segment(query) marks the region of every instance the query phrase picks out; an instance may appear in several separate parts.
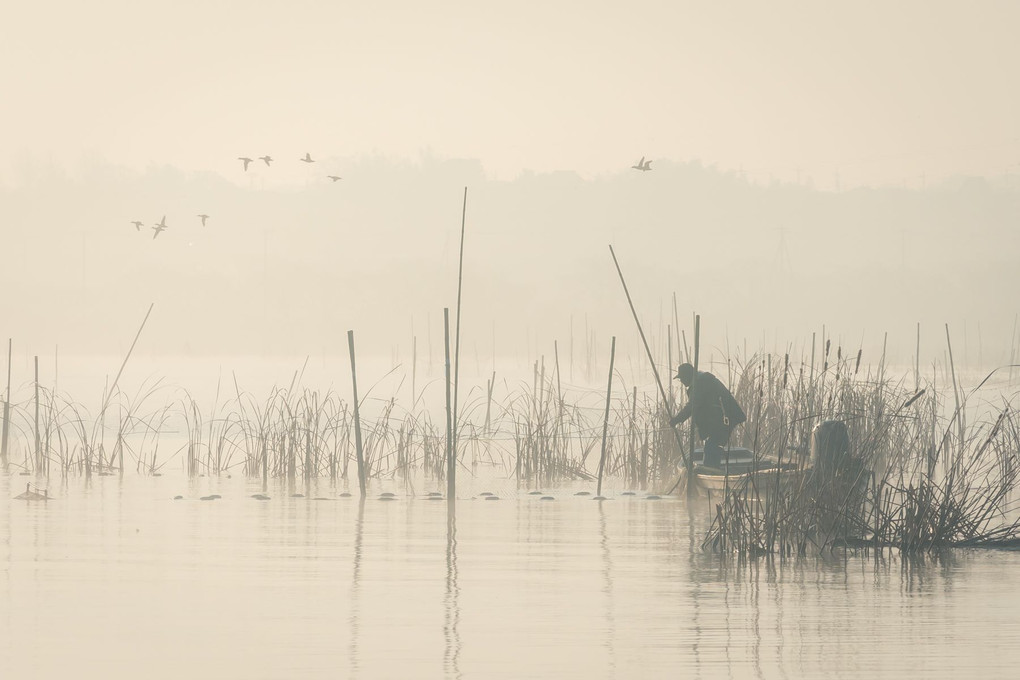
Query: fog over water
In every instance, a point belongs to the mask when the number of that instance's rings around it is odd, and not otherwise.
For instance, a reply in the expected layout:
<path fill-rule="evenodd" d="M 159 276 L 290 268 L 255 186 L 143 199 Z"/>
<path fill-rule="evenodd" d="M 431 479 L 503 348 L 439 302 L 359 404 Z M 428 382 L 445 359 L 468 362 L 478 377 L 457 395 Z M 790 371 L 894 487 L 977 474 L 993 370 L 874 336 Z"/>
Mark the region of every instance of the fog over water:
<path fill-rule="evenodd" d="M 607 245 L 613 245 L 648 334 L 662 346 L 675 309 L 690 343 L 693 313 L 701 313 L 704 345 L 720 356 L 744 347 L 801 354 L 815 332 L 876 363 L 885 341 L 891 359 L 912 365 L 920 323 L 923 365 L 945 354 L 945 323 L 951 326 L 958 361 L 981 367 L 1007 363 L 1015 344 L 1018 232 L 1020 193 L 1001 179 L 963 178 L 922 189 L 864 189 L 835 193 L 793 185 L 763 185 L 695 163 L 663 163 L 650 173 L 627 170 L 588 181 L 572 173 L 529 175 L 509 181 L 487 180 L 478 163 L 425 158 L 409 164 L 378 159 L 323 159 L 345 169 L 342 183 L 311 175 L 306 184 L 286 189 L 236 185 L 212 173 L 184 173 L 165 166 L 138 173 L 104 164 L 77 178 L 46 167 L 30 183 L 4 187 L 0 210 L 9 260 L 0 272 L 6 290 L 3 315 L 20 352 L 42 355 L 125 354 L 150 303 L 155 307 L 137 351 L 163 355 L 269 355 L 298 357 L 345 352 L 347 330 L 355 329 L 362 353 L 411 361 L 413 343 L 419 357 L 442 355 L 442 308 L 455 308 L 463 192 L 468 187 L 464 258 L 462 350 L 482 363 L 506 355 L 535 359 L 558 347 L 579 354 L 592 336 L 605 353 L 611 335 L 619 336 L 623 351 L 640 353 L 635 328 Z M 165 215 L 170 227 L 154 239 L 150 227 Z M 202 227 L 198 213 L 211 215 Z"/>
<path fill-rule="evenodd" d="M 62 482 L 51 489 L 60 498 L 47 504 L 11 504 L 0 527 L 0 655 L 7 671 L 19 677 L 127 678 L 140 672 L 151 678 L 496 677 L 622 678 L 674 672 L 700 678 L 838 677 L 898 678 L 912 672 L 927 678 L 957 678 L 966 673 L 1009 678 L 1019 658 L 1014 642 L 1017 632 L 1016 552 L 955 553 L 939 558 L 827 558 L 737 565 L 700 550 L 702 507 L 691 521 L 681 501 L 619 495 L 627 486 L 609 484 L 614 500 L 600 503 L 572 495 L 578 486 L 544 489 L 558 500 L 543 502 L 504 479 L 466 479 L 454 524 L 448 523 L 446 503 L 430 503 L 423 497 L 435 484 L 379 481 L 366 502 L 337 497 L 332 485 L 272 483 L 265 502 L 248 497 L 262 487 L 251 480 L 133 476 Z M 19 478 L 0 478 L 0 493 L 9 498 Z M 399 500 L 384 504 L 376 495 L 395 491 Z M 483 502 L 482 491 L 499 493 L 500 501 Z M 196 500 L 214 491 L 223 497 L 213 503 Z"/>
<path fill-rule="evenodd" d="M 919 518 L 954 517 L 956 495 L 913 493 L 921 469 L 927 482 L 1011 489 L 975 512 L 995 524 L 1015 518 L 1020 330 L 1020 4 L 1013 2 L 685 2 L 386 3 L 98 0 L 5 5 L 0 31 L 0 340 L 10 340 L 0 396 L 9 406 L 0 483 L 0 678 L 623 678 L 677 675 L 698 678 L 1012 677 L 1020 659 L 1016 549 L 874 550 L 907 513 L 895 504 L 910 495 Z M 671 494 L 689 440 L 665 421 L 686 400 L 673 372 L 692 351 L 699 319 L 699 363 L 758 406 L 735 438 L 790 457 L 822 411 L 850 418 L 875 453 L 894 429 L 900 443 L 875 455 L 888 478 L 871 476 L 875 529 L 850 536 L 868 544 L 762 555 L 702 544 L 722 515 L 718 499 Z M 461 442 L 453 497 L 434 504 L 426 494 L 447 494 L 444 309 L 449 313 Z M 355 337 L 360 419 L 355 419 L 348 332 Z M 362 424 L 368 458 L 364 499 L 356 476 Z M 808 543 L 834 537 L 808 522 L 793 530 Z M 596 481 L 601 442 L 611 462 L 603 484 Z M 973 468 L 958 464 L 971 446 L 985 457 Z M 613 340 L 612 393 L 605 394 Z"/>

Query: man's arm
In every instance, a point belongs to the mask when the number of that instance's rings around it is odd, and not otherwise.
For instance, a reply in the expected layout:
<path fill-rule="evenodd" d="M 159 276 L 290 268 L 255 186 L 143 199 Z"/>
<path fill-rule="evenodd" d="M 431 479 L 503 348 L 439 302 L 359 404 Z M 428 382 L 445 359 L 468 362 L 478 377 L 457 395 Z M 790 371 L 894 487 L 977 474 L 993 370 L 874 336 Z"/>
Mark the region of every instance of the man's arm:
<path fill-rule="evenodd" d="M 676 426 L 681 424 L 691 417 L 693 407 L 693 403 L 690 399 L 680 412 L 670 420 L 670 426 Z"/>

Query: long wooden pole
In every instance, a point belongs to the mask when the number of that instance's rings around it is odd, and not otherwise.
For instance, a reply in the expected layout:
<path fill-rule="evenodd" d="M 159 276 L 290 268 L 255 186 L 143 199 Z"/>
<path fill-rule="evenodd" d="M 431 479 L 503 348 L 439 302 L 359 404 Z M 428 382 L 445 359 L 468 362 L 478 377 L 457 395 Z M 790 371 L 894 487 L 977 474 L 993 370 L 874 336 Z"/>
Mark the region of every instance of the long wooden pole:
<path fill-rule="evenodd" d="M 35 386 L 34 384 L 35 398 L 34 428 L 35 440 L 35 469 L 36 473 L 42 472 L 43 464 L 40 441 L 39 420 L 39 358 L 35 355 L 34 360 Z"/>
<path fill-rule="evenodd" d="M 699 367 L 700 351 L 700 315 L 695 314 L 694 341 L 694 349 L 693 362 L 694 376 L 697 376 Z M 694 454 L 696 442 L 694 421 L 692 417 L 689 435 L 689 456 L 687 460 L 688 468 L 688 474 L 693 473 L 693 468 Z M 694 489 L 690 485 L 689 490 Z"/>
<path fill-rule="evenodd" d="M 452 430 L 453 457 L 456 458 L 457 423 L 459 374 L 459 358 L 461 317 L 464 247 L 466 212 L 467 186 L 464 190 L 462 212 L 462 224 L 459 257 L 458 284 L 455 338 L 453 391 Z"/>
<path fill-rule="evenodd" d="M 453 440 L 453 407 L 451 391 L 451 365 L 450 348 L 449 309 L 444 307 L 444 334 L 445 356 L 446 414 L 447 421 L 446 425 L 447 443 L 447 497 L 449 502 L 453 503 L 455 498 L 456 456 L 456 451 Z"/>
<path fill-rule="evenodd" d="M 11 373 L 12 351 L 12 339 L 9 338 L 8 357 L 8 365 L 6 395 L 4 403 L 3 419 L 2 442 L 0 442 L 0 467 L 1 465 L 5 472 L 8 468 L 8 442 L 10 411 L 10 395 Z"/>
<path fill-rule="evenodd" d="M 607 439 L 611 400 L 613 376 L 615 357 L 615 351 L 616 337 L 613 335 L 611 343 L 611 353 L 607 391 L 602 438 L 601 451 L 598 472 L 598 479 L 596 496 L 601 497 L 601 492 L 607 447 Z"/>
<path fill-rule="evenodd" d="M 634 306 L 621 269 L 611 244 L 609 248 L 634 319 L 649 360 L 652 371 L 661 396 L 664 403 L 668 403 L 668 398 L 657 370 L 653 356 L 651 352 Z M 682 461 L 686 469 L 690 467 L 687 454 L 684 450 L 683 442 L 675 428 L 672 428 L 678 445 L 681 452 Z M 670 491 L 677 487 L 677 482 Z"/>
<path fill-rule="evenodd" d="M 353 330 L 348 330 L 348 339 L 352 380 L 354 422 L 355 432 L 356 452 L 358 471 L 359 485 L 361 496 L 364 499 L 366 495 L 366 478 L 360 420 L 359 402 L 357 389 L 354 332 Z"/>

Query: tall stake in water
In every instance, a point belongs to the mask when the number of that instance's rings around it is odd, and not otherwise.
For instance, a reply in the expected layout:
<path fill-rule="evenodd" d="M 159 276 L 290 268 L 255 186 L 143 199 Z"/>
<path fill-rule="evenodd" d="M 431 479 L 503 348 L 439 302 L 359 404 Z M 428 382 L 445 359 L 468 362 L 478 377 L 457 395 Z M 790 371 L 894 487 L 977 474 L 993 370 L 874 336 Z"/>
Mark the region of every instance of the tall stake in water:
<path fill-rule="evenodd" d="M 364 499 L 366 495 L 366 479 L 360 418 L 356 376 L 355 347 L 353 330 L 348 330 L 348 337 L 349 350 L 351 366 L 353 397 L 354 422 L 359 485 L 361 496 Z"/>
<path fill-rule="evenodd" d="M 700 315 L 696 314 L 694 320 L 694 344 L 693 365 L 695 380 L 699 369 L 700 347 Z M 693 471 L 693 464 L 695 445 L 695 425 L 692 418 L 691 422 L 689 440 L 689 456 L 686 462 L 687 470 L 690 475 Z M 693 490 L 693 486 L 688 488 Z"/>
<path fill-rule="evenodd" d="M 8 468 L 8 444 L 10 409 L 10 394 L 11 372 L 12 350 L 12 339 L 9 338 L 8 359 L 8 367 L 6 397 L 4 403 L 3 419 L 2 442 L 0 442 L 0 466 L 6 472 Z"/>
<path fill-rule="evenodd" d="M 455 339 L 454 368 L 452 423 L 453 457 L 456 458 L 457 409 L 457 400 L 459 380 L 459 357 L 462 287 L 463 271 L 464 241 L 466 218 L 466 209 L 467 187 L 465 187 L 464 192 L 462 212 L 462 224 L 459 259 L 458 286 Z"/>
<path fill-rule="evenodd" d="M 449 318 L 449 309 L 444 307 L 444 334 L 445 356 L 446 413 L 447 420 L 446 427 L 446 438 L 447 442 L 446 451 L 447 458 L 446 462 L 447 474 L 447 494 L 448 502 L 452 505 L 455 499 L 456 451 L 453 440 L 453 405 L 451 393 L 451 370 L 450 347 Z"/>
<path fill-rule="evenodd" d="M 635 309 L 619 264 L 611 244 L 609 248 L 620 279 L 640 336 L 647 354 L 653 374 L 664 404 L 669 402 L 660 378 L 657 369 Z M 678 445 L 685 468 L 691 467 L 691 462 L 688 458 L 684 450 L 682 441 L 679 434 L 674 427 L 673 430 Z M 675 488 L 679 481 L 672 487 Z"/>
<path fill-rule="evenodd" d="M 125 367 L 129 359 L 155 304 L 150 302 L 150 306 L 139 328 L 111 386 L 106 395 L 100 414 L 104 414 L 108 406 L 109 402 L 122 374 Z"/>
<path fill-rule="evenodd" d="M 44 462 L 41 453 L 39 425 L 39 358 L 35 355 L 34 360 L 35 384 L 34 383 L 35 395 L 34 432 L 35 438 L 35 470 L 37 473 L 43 470 Z"/>
<path fill-rule="evenodd" d="M 608 427 L 611 403 L 612 383 L 615 358 L 615 347 L 616 337 L 612 335 L 611 346 L 611 353 L 605 410 L 600 459 L 598 471 L 598 479 L 596 496 L 601 497 L 601 492 L 607 445 L 607 441 Z"/>

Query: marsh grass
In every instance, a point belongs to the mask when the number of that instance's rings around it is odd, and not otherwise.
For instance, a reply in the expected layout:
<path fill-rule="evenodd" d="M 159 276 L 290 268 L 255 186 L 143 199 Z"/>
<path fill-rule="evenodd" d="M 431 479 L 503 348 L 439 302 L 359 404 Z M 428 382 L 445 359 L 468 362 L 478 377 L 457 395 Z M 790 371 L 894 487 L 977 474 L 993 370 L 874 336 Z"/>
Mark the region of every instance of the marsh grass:
<path fill-rule="evenodd" d="M 744 556 L 801 554 L 838 548 L 932 552 L 949 546 L 1020 544 L 1020 528 L 1014 506 L 1020 468 L 1020 417 L 1006 395 L 986 403 L 978 387 L 964 394 L 949 367 L 932 367 L 930 380 L 890 378 L 881 361 L 876 369 L 863 364 L 860 351 L 847 355 L 827 344 L 815 362 L 767 353 L 729 362 L 723 375 L 732 376 L 734 393 L 749 417 L 731 436 L 731 444 L 746 446 L 762 457 L 811 471 L 784 481 L 764 473 L 734 484 L 705 507 L 712 523 L 703 543 L 705 549 Z M 336 391 L 304 389 L 300 370 L 286 387 L 275 387 L 262 397 L 244 390 L 234 375 L 231 390 L 217 389 L 213 404 L 203 406 L 184 389 L 151 379 L 131 395 L 115 385 L 101 392 L 102 409 L 95 414 L 69 396 L 33 383 L 17 389 L 10 405 L 10 466 L 14 470 L 42 475 L 124 474 L 125 469 L 152 476 L 174 469 L 192 476 L 240 473 L 267 484 L 269 477 L 309 483 L 323 478 L 340 487 L 357 481 L 353 403 Z M 457 416 L 458 468 L 470 474 L 501 474 L 530 489 L 566 482 L 595 483 L 601 457 L 604 477 L 617 479 L 630 488 L 665 489 L 684 471 L 680 440 L 668 423 L 672 410 L 658 392 L 630 384 L 617 372 L 609 391 L 565 385 L 559 376 L 558 359 L 550 369 L 537 360 L 530 381 L 512 383 L 493 374 L 484 387 L 463 390 Z M 373 395 L 377 382 L 361 398 L 364 470 L 367 479 L 409 480 L 419 476 L 447 479 L 447 425 L 425 406 L 425 384 L 407 406 L 398 397 L 402 380 L 388 397 Z M 810 446 L 814 426 L 829 419 L 846 423 L 852 454 L 837 471 L 812 468 Z"/>
<path fill-rule="evenodd" d="M 972 403 L 985 380 L 967 396 L 954 386 L 952 407 L 942 402 L 933 381 L 916 390 L 886 377 L 881 364 L 875 375 L 861 372 L 860 353 L 848 360 L 839 350 L 830 365 L 827 350 L 821 372 L 814 375 L 804 368 L 791 375 L 788 358 L 758 357 L 743 370 L 736 397 L 748 406 L 749 419 L 739 434 L 741 442 L 765 458 L 795 462 L 802 472 L 783 485 L 775 475 L 752 476 L 732 485 L 711 508 L 713 521 L 703 545 L 706 549 L 742 556 L 802 554 L 844 547 L 880 550 L 895 548 L 908 553 L 937 551 L 948 547 L 1011 544 L 1020 539 L 1020 520 L 1015 507 L 1020 446 L 1020 416 L 1005 396 L 997 403 Z M 849 454 L 837 464 L 821 465 L 811 458 L 809 443 L 814 426 L 829 419 L 846 423 L 850 443 Z"/>

